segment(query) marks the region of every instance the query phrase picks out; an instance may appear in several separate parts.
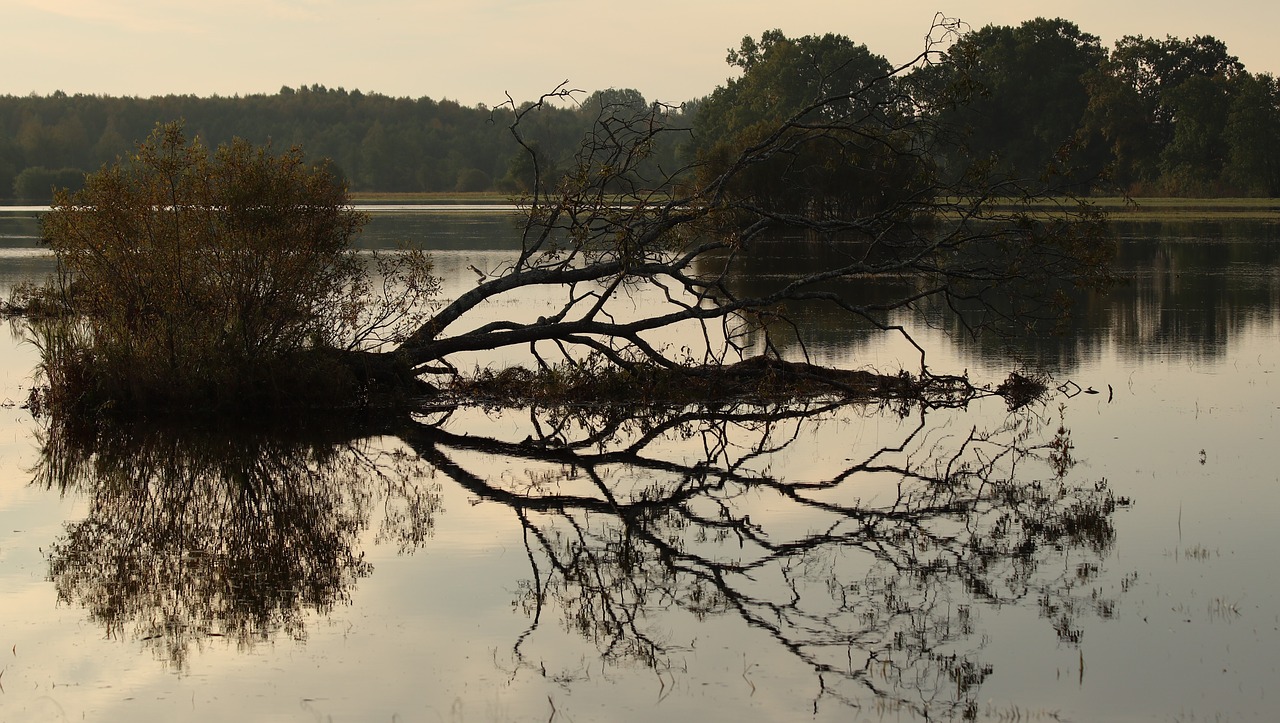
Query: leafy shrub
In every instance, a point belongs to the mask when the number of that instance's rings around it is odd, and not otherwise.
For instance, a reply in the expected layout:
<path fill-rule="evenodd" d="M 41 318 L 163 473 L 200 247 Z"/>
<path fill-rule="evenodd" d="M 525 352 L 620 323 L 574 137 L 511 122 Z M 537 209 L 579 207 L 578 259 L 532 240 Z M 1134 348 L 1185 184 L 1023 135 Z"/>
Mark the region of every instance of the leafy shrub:
<path fill-rule="evenodd" d="M 278 155 L 239 139 L 210 153 L 197 141 L 187 142 L 180 122 L 160 126 L 132 155 L 89 176 L 81 192 L 59 192 L 43 222 L 43 237 L 57 256 L 59 272 L 48 293 L 60 296 L 70 315 L 33 324 L 50 390 L 47 400 L 98 409 L 105 405 L 133 407 L 223 407 L 262 403 L 348 402 L 358 386 L 333 351 L 365 349 L 396 340 L 413 327 L 425 300 L 439 288 L 427 258 L 419 252 L 367 260 L 349 247 L 367 217 L 349 206 L 346 187 L 325 165 L 308 165 L 297 147 Z"/>

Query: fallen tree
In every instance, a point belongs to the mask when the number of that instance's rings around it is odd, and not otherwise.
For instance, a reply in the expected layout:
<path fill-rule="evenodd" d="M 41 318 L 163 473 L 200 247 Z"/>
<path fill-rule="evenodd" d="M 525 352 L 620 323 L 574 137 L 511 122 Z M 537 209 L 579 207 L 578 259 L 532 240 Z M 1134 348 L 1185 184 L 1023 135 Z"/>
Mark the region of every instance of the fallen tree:
<path fill-rule="evenodd" d="M 579 151 L 572 172 L 553 183 L 539 177 L 524 202 L 525 216 L 520 254 L 497 268 L 481 270 L 478 285 L 445 304 L 394 352 L 417 373 L 457 375 L 453 354 L 527 344 L 540 369 L 593 356 L 624 370 L 669 369 L 688 375 L 720 375 L 734 362 L 757 355 L 780 358 L 782 337 L 804 349 L 804 339 L 789 313 L 804 304 L 827 305 L 883 331 L 907 332 L 889 319 L 898 310 L 931 304 L 948 308 L 970 332 L 1018 330 L 1062 314 L 1065 288 L 1107 284 L 1111 248 L 1104 217 L 1080 199 L 1066 196 L 1051 174 L 1031 179 L 997 175 L 988 159 L 975 158 L 964 168 L 942 165 L 964 138 L 936 122 L 934 110 L 952 101 L 948 91 L 914 84 L 911 71 L 939 60 L 937 49 L 956 29 L 950 21 L 940 21 L 921 55 L 898 67 L 867 60 L 865 48 L 825 37 L 790 40 L 775 31 L 733 56 L 745 72 L 735 92 L 716 92 L 698 113 L 749 113 L 788 83 L 792 107 L 778 103 L 716 139 L 688 166 L 667 170 L 649 163 L 648 152 L 664 134 L 695 132 L 665 124 L 670 108 L 657 103 L 638 113 L 633 106 L 606 106 Z M 737 282 L 756 248 L 783 233 L 831 248 L 839 264 L 802 270 L 769 289 L 745 289 Z M 466 325 L 468 317 L 485 302 L 536 287 L 555 287 L 561 301 L 551 312 L 527 321 L 503 320 Z M 573 98 L 563 85 L 537 103 L 517 108 L 511 130 L 537 171 L 541 158 L 524 124 L 548 102 Z M 886 278 L 896 283 L 897 296 L 873 300 L 852 298 L 835 287 L 851 280 L 866 287 Z M 662 346 L 653 336 L 675 328 L 701 343 Z M 626 305 L 639 296 L 645 300 L 640 314 L 628 313 Z M 921 375 L 930 376 L 923 349 L 918 347 Z"/>
<path fill-rule="evenodd" d="M 64 269 L 75 272 L 63 295 L 91 328 L 59 326 L 41 336 L 50 387 L 81 385 L 103 372 L 104 348 L 124 353 L 109 366 L 124 376 L 89 406 L 207 406 L 237 388 L 233 404 L 349 406 L 376 398 L 398 402 L 459 380 L 458 354 L 525 346 L 542 373 L 589 364 L 641 378 L 655 370 L 687 377 L 743 376 L 733 363 L 756 356 L 782 360 L 784 340 L 811 361 L 792 314 L 801 305 L 824 305 L 880 330 L 907 334 L 894 312 L 930 304 L 951 311 L 969 332 L 1017 330 L 1064 313 L 1065 288 L 1106 284 L 1111 250 L 1103 216 L 1081 200 L 1064 196 L 1050 175 L 1033 179 L 998 176 L 989 158 L 956 164 L 963 136 L 938 122 L 936 110 L 960 96 L 916 81 L 911 71 L 938 61 L 957 24 L 940 20 L 919 57 L 895 67 L 838 36 L 792 40 L 774 31 L 730 56 L 745 74 L 706 100 L 699 113 L 732 117 L 711 144 L 694 129 L 669 126 L 670 106 L 601 105 L 598 119 L 565 176 L 545 179 L 537 142 L 526 130 L 547 104 L 575 98 L 564 84 L 537 102 L 514 108 L 511 131 L 534 169 L 518 253 L 496 268 L 479 269 L 476 287 L 433 306 L 425 299 L 435 288 L 420 257 L 379 277 L 393 280 L 376 291 L 357 274 L 347 240 L 359 220 L 340 211 L 346 192 L 333 177 L 302 170 L 293 154 L 284 165 L 285 190 L 323 192 L 319 201 L 288 194 L 279 207 L 260 200 L 280 197 L 279 179 L 253 171 L 253 152 L 240 145 L 225 151 L 244 173 L 206 195 L 165 200 L 165 190 L 189 187 L 184 168 L 160 177 L 159 190 L 121 205 L 118 166 L 91 177 L 84 193 L 59 197 L 44 227 Z M 742 271 L 758 248 L 783 233 L 828 249 L 823 266 L 804 268 L 767 288 L 741 284 Z M 551 288 L 558 301 L 537 319 L 486 319 L 478 312 L 485 304 Z M 649 157 L 656 140 L 670 134 L 687 134 L 699 153 L 680 168 L 663 168 Z M 820 389 L 840 395 L 850 386 L 845 374 L 806 365 L 800 378 L 826 380 Z M 185 265 L 211 258 L 235 259 L 224 284 Z M 154 365 L 135 365 L 139 337 L 149 340 Z M 848 287 L 867 289 L 888 280 L 894 292 L 858 298 Z M 311 257 L 282 232 L 323 241 Z M 281 309 L 280 323 L 255 326 L 262 307 Z M 110 226 L 122 205 L 137 213 L 138 222 Z M 918 345 L 921 362 L 913 378 L 937 380 Z M 87 275 L 113 294 L 83 295 Z M 142 242 L 167 225 L 178 230 L 151 246 Z M 191 381 L 192 395 L 170 393 L 178 378 Z M 300 257 L 316 261 L 295 280 L 292 274 Z M 65 250 L 70 239 L 93 251 L 79 256 Z M 128 269 L 153 269 L 163 285 Z M 660 334 L 678 334 L 682 344 L 663 343 Z M 794 374 L 797 368 L 773 363 L 774 371 Z M 169 143 L 167 153 L 181 156 L 182 143 Z M 257 182 L 257 196 L 235 184 Z M 158 286 L 171 308 L 152 298 Z M 165 369 L 146 378 L 134 369 Z M 106 318 L 108 334 L 91 326 Z M 308 212 L 325 211 L 317 226 Z"/>

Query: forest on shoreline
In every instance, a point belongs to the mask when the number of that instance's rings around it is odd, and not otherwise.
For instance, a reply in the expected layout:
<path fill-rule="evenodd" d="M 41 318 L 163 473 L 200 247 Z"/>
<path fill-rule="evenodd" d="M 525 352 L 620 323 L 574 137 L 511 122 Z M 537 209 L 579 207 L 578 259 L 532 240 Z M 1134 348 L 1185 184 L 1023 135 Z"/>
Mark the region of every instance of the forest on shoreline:
<path fill-rule="evenodd" d="M 1220 40 L 1207 35 L 1190 38 L 1126 36 L 1109 48 L 1068 20 L 1036 18 L 1017 26 L 987 26 L 966 33 L 932 60 L 895 81 L 931 89 L 941 102 L 914 110 L 966 134 L 969 157 L 936 159 L 958 167 L 983 157 L 1022 178 L 1047 180 L 1077 192 L 1126 193 L 1137 196 L 1280 197 L 1280 83 L 1271 73 L 1250 73 Z M 158 124 L 182 118 L 190 132 L 211 147 L 239 138 L 284 149 L 298 144 L 311 159 L 328 159 L 356 193 L 522 193 L 533 185 L 534 167 L 508 130 L 515 113 L 529 104 L 466 107 L 449 100 L 403 98 L 314 85 L 240 97 L 177 95 L 147 98 L 85 95 L 0 96 L 0 199 L 45 201 L 55 186 L 75 189 L 89 173 L 127 153 Z M 782 97 L 793 105 L 824 85 L 814 69 L 837 67 L 851 78 L 873 77 L 892 67 L 886 59 L 848 37 L 832 34 L 791 39 L 769 30 L 729 51 L 728 64 L 743 72 L 765 57 L 787 70 L 764 82 L 744 83 L 744 73 L 703 97 L 663 106 L 668 128 L 688 128 L 688 133 L 665 134 L 650 160 L 656 167 L 673 168 L 713 158 L 727 144 L 747 142 L 752 124 Z M 523 121 L 526 135 L 536 147 L 544 180 L 573 165 L 573 153 L 604 107 L 630 106 L 645 112 L 655 103 L 634 89 L 607 89 L 579 95 L 576 105 L 545 104 Z M 1046 173 L 1045 158 L 1056 159 L 1052 179 Z"/>

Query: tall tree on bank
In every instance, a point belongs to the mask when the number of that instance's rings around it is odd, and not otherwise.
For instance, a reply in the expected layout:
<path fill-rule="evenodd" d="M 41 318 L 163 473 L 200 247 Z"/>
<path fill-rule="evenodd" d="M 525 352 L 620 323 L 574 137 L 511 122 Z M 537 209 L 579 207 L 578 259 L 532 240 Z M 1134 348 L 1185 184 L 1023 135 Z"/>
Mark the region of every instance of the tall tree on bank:
<path fill-rule="evenodd" d="M 1159 190 L 1195 191 L 1185 187 L 1192 178 L 1207 186 L 1218 180 L 1222 173 L 1225 151 L 1222 134 L 1231 97 L 1230 86 L 1244 68 L 1220 40 L 1206 35 L 1186 40 L 1169 36 L 1162 40 L 1140 36 L 1127 36 L 1118 40 L 1111 54 L 1090 77 L 1090 110 L 1088 128 L 1102 135 L 1111 149 L 1117 183 L 1137 191 L 1154 186 Z"/>
<path fill-rule="evenodd" d="M 939 99 L 955 98 L 953 103 L 939 103 L 941 121 L 966 132 L 966 142 L 955 149 L 970 156 L 947 158 L 948 162 L 960 164 L 986 158 L 1011 176 L 1032 180 L 1042 178 L 1052 167 L 1056 183 L 1087 183 L 1095 181 L 1106 161 L 1105 154 L 1093 135 L 1083 132 L 1083 120 L 1090 101 L 1084 78 L 1098 67 L 1107 54 L 1096 36 L 1081 31 L 1074 23 L 1059 18 L 1049 19 L 1039 17 L 1015 27 L 990 25 L 964 35 L 949 48 L 944 62 L 919 69 L 914 80 Z"/>
<path fill-rule="evenodd" d="M 790 120 L 793 127 L 776 151 L 734 172 L 724 190 L 781 212 L 820 215 L 854 214 L 887 207 L 922 189 L 923 164 L 928 162 L 921 154 L 897 152 L 909 139 L 914 110 L 901 90 L 890 62 L 844 36 L 830 34 L 789 39 L 776 29 L 763 33 L 759 41 L 747 36 L 726 60 L 743 74 L 717 89 L 701 105 L 694 120 L 691 148 L 699 166 L 693 176 L 699 186 L 711 185 L 754 146 L 771 143 L 771 135 Z M 859 133 L 824 132 L 827 125 L 859 129 Z"/>
<path fill-rule="evenodd" d="M 1280 195 L 1280 81 L 1267 74 L 1253 75 L 1243 72 L 1236 81 L 1236 92 L 1227 115 L 1225 133 L 1229 156 L 1225 179 L 1229 185 L 1246 195 L 1274 197 Z"/>

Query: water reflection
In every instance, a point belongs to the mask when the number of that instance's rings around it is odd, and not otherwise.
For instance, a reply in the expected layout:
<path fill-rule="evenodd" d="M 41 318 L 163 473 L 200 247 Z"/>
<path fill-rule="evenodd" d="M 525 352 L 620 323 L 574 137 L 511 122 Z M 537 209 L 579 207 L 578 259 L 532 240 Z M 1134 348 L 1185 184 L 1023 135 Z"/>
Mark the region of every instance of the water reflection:
<path fill-rule="evenodd" d="M 280 632 L 298 639 L 305 637 L 305 618 L 347 602 L 355 582 L 372 572 L 359 543 L 375 509 L 383 516 L 381 534 L 407 550 L 430 536 L 440 499 L 423 464 L 410 458 L 384 455 L 369 443 L 352 441 L 349 427 L 251 431 L 179 430 L 151 427 L 114 428 L 99 435 L 56 425 L 46 430 L 35 484 L 88 498 L 86 519 L 68 524 L 65 535 L 48 547 L 49 573 L 60 601 L 82 605 L 110 637 L 141 640 L 164 662 L 183 669 L 191 650 L 215 638 L 227 638 L 243 650 Z"/>
<path fill-rule="evenodd" d="M 1125 361 L 1174 356 L 1207 361 L 1223 358 L 1229 344 L 1255 325 L 1270 330 L 1280 315 L 1280 224 L 1265 221 L 1127 222 L 1114 222 L 1118 240 L 1116 270 L 1123 282 L 1106 293 L 1067 293 L 1073 311 L 1063 324 L 1031 323 L 1004 335 L 967 336 L 966 324 L 980 323 L 985 308 L 955 300 L 954 309 L 924 303 L 911 310 L 885 315 L 881 320 L 921 331 L 927 327 L 947 330 L 965 355 L 1007 370 L 1010 359 L 1069 375 L 1104 348 L 1114 348 Z M 361 248 L 392 249 L 408 244 L 433 251 L 439 270 L 446 274 L 447 295 L 475 286 L 470 265 L 497 269 L 519 246 L 517 215 L 507 210 L 437 213 L 376 213 L 356 242 Z M 882 342 L 882 334 L 833 305 L 788 309 L 797 328 L 776 324 L 770 331 L 772 341 L 795 359 L 806 349 L 833 364 L 857 363 L 861 352 Z M 803 273 L 848 262 L 850 250 L 812 237 L 789 237 L 763 242 L 737 260 L 731 288 L 739 295 L 761 295 Z M 18 283 L 41 283 L 53 269 L 47 250 L 35 250 L 39 235 L 37 213 L 0 213 L 0 247 L 12 247 L 0 254 L 0 297 Z M 847 282 L 831 289 L 870 308 L 909 295 L 916 282 L 909 279 L 870 279 Z M 535 319 L 545 299 L 532 299 L 528 311 Z M 745 341 L 750 348 L 762 348 L 764 338 L 758 334 Z M 510 307 L 493 311 L 505 319 L 514 316 Z"/>
<path fill-rule="evenodd" d="M 1071 435 L 1064 426 L 1040 445 L 1032 441 L 1045 422 L 1033 414 L 1016 415 L 996 430 L 941 430 L 924 410 L 910 411 L 893 443 L 861 450 L 815 476 L 784 477 L 791 450 L 810 459 L 813 433 L 840 423 L 851 410 L 830 404 L 767 410 L 743 407 L 624 417 L 580 411 L 533 418 L 529 437 L 503 442 L 419 425 L 404 437 L 420 456 L 480 499 L 508 506 L 523 528 L 531 575 L 519 583 L 513 604 L 531 618 L 528 630 L 512 645 L 510 675 L 533 673 L 565 684 L 590 680 L 591 673 L 558 637 L 566 633 L 586 641 L 608 666 L 645 665 L 670 678 L 681 676 L 681 657 L 696 648 L 702 622 L 718 617 L 736 618 L 769 636 L 777 649 L 808 666 L 818 681 L 813 706 L 860 705 L 868 698 L 926 716 L 977 711 L 978 689 L 994 669 L 982 659 L 981 609 L 1001 605 L 1033 605 L 1066 645 L 1080 644 L 1082 615 L 1112 616 L 1117 600 L 1091 584 L 1115 539 L 1112 517 L 1118 503 L 1104 482 L 1071 483 Z M 497 475 L 489 458 L 505 469 L 525 469 L 522 475 Z"/>
<path fill-rule="evenodd" d="M 1274 225 L 1255 224 L 1236 227 L 1229 224 L 1164 224 L 1126 226 L 1126 236 L 1119 248 L 1118 266 L 1123 282 L 1106 295 L 1077 293 L 1073 297 L 1074 312 L 1060 329 L 1033 329 L 1031 333 L 1012 340 L 978 339 L 982 353 L 990 359 L 1012 349 L 1026 358 L 1045 360 L 1059 369 L 1072 369 L 1103 347 L 1114 345 L 1123 360 L 1137 361 L 1153 357 L 1182 357 L 1196 362 L 1223 358 L 1231 341 L 1238 340 L 1251 325 L 1271 327 L 1280 311 L 1280 249 Z"/>
<path fill-rule="evenodd" d="M 1252 325 L 1272 326 L 1280 311 L 1280 225 L 1256 222 L 1116 223 L 1119 241 L 1115 268 L 1122 282 L 1104 294 L 1064 288 L 1062 300 L 1070 304 L 1071 313 L 1061 322 L 1038 321 L 1034 314 L 1017 313 L 1018 325 L 996 325 L 997 332 L 973 337 L 968 329 L 986 324 L 993 309 L 999 313 L 1000 305 L 969 303 L 957 297 L 946 307 L 935 301 L 921 302 L 913 310 L 882 314 L 880 321 L 916 329 L 939 328 L 962 340 L 967 355 L 1005 365 L 1010 358 L 1068 374 L 1105 347 L 1114 346 L 1123 359 L 1138 360 L 1154 356 L 1185 356 L 1197 361 L 1222 358 L 1230 342 Z M 743 256 L 732 288 L 739 294 L 761 294 L 802 274 L 848 261 L 849 249 L 814 238 L 778 238 Z M 800 354 L 799 335 L 810 348 L 845 355 L 877 342 L 879 336 L 870 324 L 854 322 L 835 305 L 789 309 L 799 334 L 780 324 L 773 329 L 775 344 Z M 870 307 L 910 295 L 916 282 L 907 278 L 851 281 L 830 289 Z"/>
<path fill-rule="evenodd" d="M 1036 610 L 1065 646 L 1080 644 L 1085 616 L 1112 616 L 1118 596 L 1093 584 L 1114 542 L 1116 499 L 1103 481 L 1073 481 L 1070 430 L 1026 409 L 986 432 L 967 426 L 964 410 L 901 408 L 888 416 L 891 439 L 872 443 L 849 432 L 887 410 L 814 402 L 780 408 L 737 406 L 677 410 L 589 409 L 533 410 L 502 434 L 476 434 L 477 410 L 449 410 L 417 418 L 255 433 L 127 428 L 93 436 L 54 426 L 46 431 L 36 483 L 88 499 L 88 513 L 48 548 L 49 574 L 61 601 L 82 606 L 110 637 L 140 640 L 168 665 L 185 667 L 192 651 L 221 638 L 247 649 L 280 633 L 304 639 L 308 620 L 346 603 L 359 580 L 373 573 L 360 545 L 376 523 L 375 540 L 407 553 L 427 542 L 441 508 L 441 485 L 446 479 L 466 490 L 474 504 L 501 504 L 522 529 L 529 573 L 504 585 L 529 625 L 495 661 L 508 675 L 542 677 L 564 686 L 592 685 L 585 654 L 607 667 L 646 666 L 667 682 L 689 674 L 682 660 L 703 644 L 714 650 L 720 625 L 744 625 L 772 642 L 751 655 L 790 658 L 811 671 L 815 707 L 865 705 L 868 699 L 924 715 L 974 712 L 984 680 L 1000 672 L 984 659 L 983 609 L 1011 605 Z"/>

